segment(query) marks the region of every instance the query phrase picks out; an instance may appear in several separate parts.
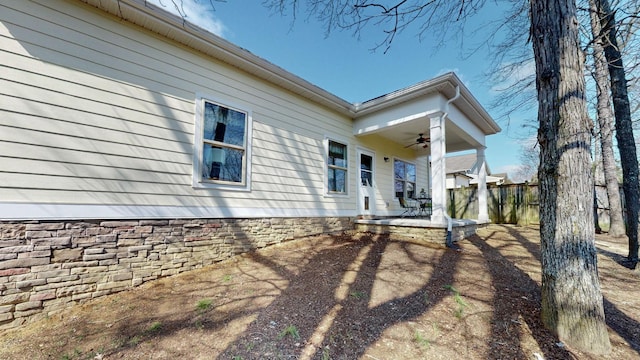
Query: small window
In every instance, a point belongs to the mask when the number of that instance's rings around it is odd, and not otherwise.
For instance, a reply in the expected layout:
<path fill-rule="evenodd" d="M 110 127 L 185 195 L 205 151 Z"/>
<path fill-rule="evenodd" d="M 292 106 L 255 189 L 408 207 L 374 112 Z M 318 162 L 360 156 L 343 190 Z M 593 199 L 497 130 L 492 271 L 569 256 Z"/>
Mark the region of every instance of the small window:
<path fill-rule="evenodd" d="M 365 154 L 361 154 L 360 159 L 360 165 L 361 163 L 360 171 L 361 185 L 364 186 L 369 186 L 369 187 L 373 186 L 373 158 L 370 156 Z"/>
<path fill-rule="evenodd" d="M 415 198 L 416 176 L 416 165 L 400 160 L 395 159 L 394 162 L 394 183 L 395 195 L 397 198 L 401 197 L 406 198 Z"/>
<path fill-rule="evenodd" d="M 328 143 L 327 166 L 328 194 L 346 194 L 348 174 L 347 159 L 347 145 L 335 141 L 329 140 Z"/>
<path fill-rule="evenodd" d="M 196 121 L 196 144 L 199 148 L 195 150 L 197 156 L 195 161 L 194 172 L 194 185 L 204 187 L 216 187 L 215 185 L 224 185 L 234 187 L 247 186 L 247 176 L 248 141 L 250 125 L 250 116 L 248 112 L 201 98 L 198 102 Z"/>

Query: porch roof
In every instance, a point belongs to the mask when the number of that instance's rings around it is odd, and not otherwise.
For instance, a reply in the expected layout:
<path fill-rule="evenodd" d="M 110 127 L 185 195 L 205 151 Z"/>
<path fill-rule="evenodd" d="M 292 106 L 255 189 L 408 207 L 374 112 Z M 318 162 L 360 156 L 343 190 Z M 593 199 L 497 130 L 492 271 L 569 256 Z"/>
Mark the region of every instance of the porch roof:
<path fill-rule="evenodd" d="M 356 115 L 354 119 L 354 135 L 359 136 L 376 134 L 399 144 L 411 144 L 419 134 L 430 135 L 430 119 L 441 116 L 446 114 L 446 146 L 447 152 L 453 152 L 480 148 L 484 146 L 484 136 L 495 134 L 502 130 L 499 126 L 471 93 L 455 73 L 450 72 L 437 77 L 356 105 Z M 460 96 L 448 105 L 449 100 L 455 98 L 458 90 Z"/>
<path fill-rule="evenodd" d="M 422 97 L 437 93 L 441 95 L 446 99 L 452 99 L 456 94 L 456 87 L 460 88 L 460 98 L 455 101 L 455 105 L 461 109 L 468 116 L 474 120 L 475 125 L 482 129 L 486 136 L 497 133 L 502 130 L 499 126 L 488 113 L 462 82 L 456 74 L 451 71 L 442 75 L 381 96 L 361 103 L 355 104 L 356 119 L 362 117 L 374 112 L 381 110 Z"/>

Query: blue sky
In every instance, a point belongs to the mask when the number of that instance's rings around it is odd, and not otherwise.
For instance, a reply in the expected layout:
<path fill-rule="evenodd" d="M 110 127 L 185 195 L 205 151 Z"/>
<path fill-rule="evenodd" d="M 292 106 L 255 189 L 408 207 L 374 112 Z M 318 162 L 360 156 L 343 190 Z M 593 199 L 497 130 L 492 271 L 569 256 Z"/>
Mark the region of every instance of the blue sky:
<path fill-rule="evenodd" d="M 333 31 L 327 35 L 324 26 L 301 10 L 294 21 L 290 12 L 283 16 L 268 9 L 259 2 L 234 0 L 223 2 L 213 1 L 214 9 L 208 0 L 184 0 L 184 10 L 187 20 L 196 24 L 312 83 L 350 102 L 362 102 L 453 70 L 495 119 L 501 111 L 489 107 L 493 98 L 500 95 L 480 76 L 487 71 L 493 58 L 487 50 L 479 51 L 463 60 L 461 53 L 486 37 L 484 24 L 499 14 L 500 9 L 486 8 L 470 25 L 462 46 L 458 39 L 436 50 L 430 44 L 434 41 L 427 36 L 421 41 L 417 35 L 417 27 L 407 29 L 396 37 L 390 49 L 385 53 L 384 48 L 372 51 L 376 44 L 385 39 L 381 29 L 367 28 L 358 38 L 348 31 Z M 488 137 L 486 155 L 492 173 L 508 172 L 513 178 L 515 169 L 520 163 L 521 145 L 524 141 L 522 123 L 535 119 L 535 109 L 527 109 L 517 117 L 512 117 L 509 123 L 504 120 L 496 119 L 503 130 L 499 134 Z M 165 9 L 175 12 L 172 0 L 152 0 L 164 5 Z"/>

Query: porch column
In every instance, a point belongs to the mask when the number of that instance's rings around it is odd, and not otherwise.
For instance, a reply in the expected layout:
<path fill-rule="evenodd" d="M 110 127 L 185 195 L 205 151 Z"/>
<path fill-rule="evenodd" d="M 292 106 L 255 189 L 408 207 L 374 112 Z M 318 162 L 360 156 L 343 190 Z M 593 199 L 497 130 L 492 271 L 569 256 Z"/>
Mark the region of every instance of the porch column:
<path fill-rule="evenodd" d="M 432 214 L 431 219 L 432 223 L 443 224 L 447 223 L 445 216 L 446 212 L 446 177 L 445 156 L 446 152 L 445 135 L 445 125 L 444 114 L 440 114 L 439 116 L 430 118 L 431 159 L 432 171 Z"/>
<path fill-rule="evenodd" d="M 481 147 L 476 149 L 477 155 L 477 161 L 480 166 L 478 170 L 478 203 L 479 207 L 478 220 L 481 221 L 489 221 L 488 211 L 487 196 L 486 170 L 485 157 L 485 147 Z"/>

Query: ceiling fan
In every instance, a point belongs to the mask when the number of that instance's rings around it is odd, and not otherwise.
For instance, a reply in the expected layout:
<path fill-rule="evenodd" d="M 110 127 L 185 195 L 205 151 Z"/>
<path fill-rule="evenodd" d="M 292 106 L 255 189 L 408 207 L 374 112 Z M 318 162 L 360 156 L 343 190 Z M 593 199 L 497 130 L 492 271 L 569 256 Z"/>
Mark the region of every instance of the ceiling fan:
<path fill-rule="evenodd" d="M 430 139 L 428 138 L 423 137 L 424 133 L 420 133 L 418 138 L 414 141 L 416 142 L 410 144 L 404 147 L 407 148 L 416 145 L 422 145 L 423 148 L 427 148 L 429 145 Z"/>

